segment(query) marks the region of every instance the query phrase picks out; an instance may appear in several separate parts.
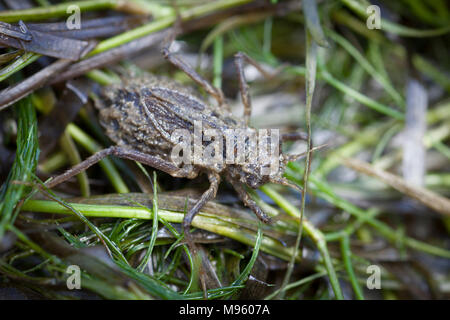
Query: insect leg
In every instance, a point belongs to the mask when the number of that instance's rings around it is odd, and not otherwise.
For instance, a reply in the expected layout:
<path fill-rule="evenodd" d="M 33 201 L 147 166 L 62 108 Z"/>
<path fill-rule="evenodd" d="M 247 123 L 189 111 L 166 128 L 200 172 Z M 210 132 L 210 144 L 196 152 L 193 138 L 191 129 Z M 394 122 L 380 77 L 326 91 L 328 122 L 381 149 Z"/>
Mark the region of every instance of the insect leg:
<path fill-rule="evenodd" d="M 266 72 L 258 63 L 242 52 L 238 52 L 235 56 L 235 65 L 237 69 L 240 89 L 241 96 L 242 102 L 244 106 L 244 121 L 248 126 L 250 118 L 252 106 L 251 105 L 251 98 L 249 92 L 249 88 L 245 78 L 244 67 L 244 61 L 252 65 L 260 71 L 265 77 L 269 78 L 272 76 Z"/>
<path fill-rule="evenodd" d="M 298 185 L 289 181 L 289 180 L 284 177 L 272 177 L 270 180 L 271 183 L 283 185 L 297 190 L 297 191 L 302 192 L 303 189 Z"/>
<path fill-rule="evenodd" d="M 281 134 L 281 142 L 290 141 L 297 141 L 299 140 L 308 141 L 308 135 L 307 133 L 298 131 L 299 132 L 290 132 Z"/>
<path fill-rule="evenodd" d="M 298 131 L 299 132 L 295 132 L 283 133 L 280 138 L 280 139 L 282 143 L 288 141 L 297 141 L 299 140 L 308 141 L 308 135 L 307 133 Z M 295 154 L 284 154 L 283 152 L 283 163 L 287 163 L 291 161 L 295 161 L 305 156 L 306 156 L 307 152 L 303 152 L 305 153 Z M 316 146 L 318 147 L 313 147 L 313 143 L 311 140 L 311 149 L 310 151 L 311 153 L 324 147 L 326 145 Z"/>
<path fill-rule="evenodd" d="M 220 176 L 216 173 L 212 172 L 208 174 L 208 177 L 210 184 L 209 188 L 203 193 L 201 197 L 197 202 L 188 212 L 185 216 L 183 220 L 183 227 L 185 238 L 188 244 L 192 248 L 194 248 L 192 238 L 189 232 L 189 229 L 191 225 L 192 221 L 195 216 L 206 203 L 207 202 L 215 197 L 219 186 L 220 180 Z"/>
<path fill-rule="evenodd" d="M 172 64 L 184 72 L 193 80 L 202 87 L 218 101 L 219 105 L 224 105 L 224 97 L 223 93 L 221 89 L 217 88 L 212 85 L 192 68 L 192 67 L 173 54 L 170 50 L 170 44 L 163 47 L 162 52 L 163 56 Z"/>
<path fill-rule="evenodd" d="M 245 205 L 250 208 L 261 221 L 265 223 L 270 223 L 271 219 L 256 203 L 250 196 L 240 182 L 235 180 L 231 178 L 227 179 L 232 185 Z"/>
<path fill-rule="evenodd" d="M 63 182 L 85 170 L 109 155 L 113 155 L 122 158 L 137 161 L 150 166 L 154 168 L 165 172 L 175 177 L 181 177 L 192 178 L 196 176 L 198 172 L 189 168 L 179 168 L 172 163 L 151 155 L 132 150 L 130 150 L 116 146 L 113 146 L 102 150 L 94 154 L 75 166 L 71 168 L 62 174 L 57 176 L 46 184 L 47 187 L 51 188 Z"/>
<path fill-rule="evenodd" d="M 190 233 L 190 228 L 193 220 L 195 216 L 208 201 L 212 199 L 216 196 L 220 181 L 220 177 L 217 173 L 211 172 L 208 175 L 208 177 L 210 184 L 209 188 L 204 192 L 200 198 L 196 203 L 185 215 L 182 224 L 183 229 L 184 233 L 184 238 L 188 246 L 194 257 L 194 261 L 198 262 L 200 258 L 199 279 L 206 299 L 207 295 L 206 293 L 207 287 L 207 277 L 206 270 L 210 269 L 210 265 L 205 261 L 204 257 L 197 254 L 199 253 Z"/>

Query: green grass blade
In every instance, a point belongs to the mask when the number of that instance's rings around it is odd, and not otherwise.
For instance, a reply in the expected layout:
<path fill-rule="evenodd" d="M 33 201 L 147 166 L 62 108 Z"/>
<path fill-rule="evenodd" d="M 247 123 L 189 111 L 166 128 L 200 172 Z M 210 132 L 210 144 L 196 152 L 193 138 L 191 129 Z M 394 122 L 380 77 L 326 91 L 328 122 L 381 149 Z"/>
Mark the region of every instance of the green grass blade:
<path fill-rule="evenodd" d="M 37 165 L 39 154 L 39 148 L 37 130 L 37 122 L 35 109 L 32 106 L 30 98 L 25 98 L 17 103 L 15 109 L 18 119 L 17 147 L 16 156 L 11 170 L 7 178 L 0 191 L 0 241 L 3 236 L 6 226 L 13 223 L 15 219 L 14 209 L 19 210 L 16 206 L 26 193 L 27 189 L 24 183 L 31 181 L 34 172 Z"/>

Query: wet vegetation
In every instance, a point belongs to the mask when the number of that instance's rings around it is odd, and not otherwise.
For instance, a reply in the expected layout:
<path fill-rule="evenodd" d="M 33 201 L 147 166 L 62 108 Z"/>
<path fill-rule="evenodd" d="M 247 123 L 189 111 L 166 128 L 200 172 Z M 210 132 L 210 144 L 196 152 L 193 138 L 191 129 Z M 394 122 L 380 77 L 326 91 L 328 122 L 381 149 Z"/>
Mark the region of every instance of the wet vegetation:
<path fill-rule="evenodd" d="M 104 0 L 94 1 L 0 0 L 0 229 L 0 298 L 59 299 L 283 299 L 449 299 L 450 277 L 450 115 L 449 4 L 443 0 L 392 1 L 336 0 L 330 1 L 208 0 Z M 244 68 L 254 108 L 250 122 L 254 128 L 278 128 L 282 132 L 309 132 L 312 140 L 285 143 L 282 150 L 291 154 L 306 152 L 304 159 L 289 163 L 284 176 L 304 191 L 269 183 L 256 190 L 248 190 L 255 202 L 274 220 L 270 225 L 260 222 L 225 181 L 221 184 L 215 200 L 207 203 L 193 221 L 193 238 L 200 252 L 197 257 L 187 246 L 181 226 L 184 215 L 209 185 L 205 174 L 193 180 L 177 178 L 132 161 L 109 157 L 60 185 L 50 188 L 44 183 L 93 154 L 111 145 L 98 120 L 98 111 L 93 107 L 102 86 L 120 82 L 122 78 L 149 72 L 195 87 L 211 105 L 216 101 L 182 72 L 166 62 L 160 52 L 161 45 L 175 30 L 178 34 L 172 50 L 223 92 L 234 113 L 241 117 L 243 110 L 233 55 L 241 51 L 259 63 L 270 76 L 266 78 L 251 65 Z M 80 267 L 82 290 L 68 290 L 68 266 Z M 81 26 L 77 28 L 78 8 Z"/>

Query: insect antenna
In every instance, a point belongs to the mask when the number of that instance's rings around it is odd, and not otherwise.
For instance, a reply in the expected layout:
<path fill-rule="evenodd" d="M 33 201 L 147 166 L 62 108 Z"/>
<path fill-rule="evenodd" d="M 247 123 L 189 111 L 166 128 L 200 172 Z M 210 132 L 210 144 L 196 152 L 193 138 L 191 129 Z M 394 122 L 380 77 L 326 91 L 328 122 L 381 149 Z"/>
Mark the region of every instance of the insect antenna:
<path fill-rule="evenodd" d="M 280 175 L 280 176 L 270 178 L 270 182 L 281 185 L 287 186 L 297 190 L 297 191 L 302 192 L 303 188 L 296 184 L 288 180 Z M 283 159 L 282 160 L 285 166 L 288 162 L 295 161 L 306 156 L 307 152 L 302 152 L 304 153 L 290 155 L 292 154 L 282 154 Z M 325 144 L 315 147 L 310 150 L 311 153 L 315 151 L 323 148 L 327 146 L 327 144 Z"/>
<path fill-rule="evenodd" d="M 283 164 L 287 164 L 287 163 L 292 161 L 296 161 L 306 156 L 307 152 L 306 150 L 305 152 L 297 154 L 286 154 L 284 153 L 282 154 L 283 158 Z M 322 145 L 311 148 L 310 153 L 311 151 L 311 153 L 321 149 L 327 146 L 329 144 L 324 144 Z"/>

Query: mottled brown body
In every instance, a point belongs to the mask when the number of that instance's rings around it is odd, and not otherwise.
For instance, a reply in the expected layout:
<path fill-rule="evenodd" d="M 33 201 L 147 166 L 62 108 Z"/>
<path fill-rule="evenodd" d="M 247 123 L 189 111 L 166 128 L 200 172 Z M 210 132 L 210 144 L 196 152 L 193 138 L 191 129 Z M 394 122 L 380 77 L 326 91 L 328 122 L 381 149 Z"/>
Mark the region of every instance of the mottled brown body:
<path fill-rule="evenodd" d="M 236 60 L 242 101 L 244 105 L 244 115 L 242 119 L 232 115 L 224 101 L 224 96 L 220 89 L 214 87 L 191 68 L 164 48 L 162 52 L 166 59 L 189 76 L 209 94 L 217 100 L 217 105 L 205 102 L 194 90 L 169 79 L 148 74 L 137 77 L 129 76 L 123 78 L 121 83 L 105 87 L 96 102 L 101 123 L 109 137 L 116 145 L 98 152 L 54 179 L 47 184 L 48 188 L 54 186 L 81 172 L 105 157 L 111 155 L 140 162 L 167 173 L 175 177 L 195 178 L 200 172 L 206 173 L 210 183 L 209 187 L 189 210 L 183 220 L 186 241 L 194 249 L 193 241 L 188 230 L 194 217 L 207 202 L 215 197 L 222 177 L 229 181 L 242 200 L 262 221 L 268 223 L 270 219 L 249 195 L 245 186 L 256 188 L 268 182 L 295 187 L 282 176 L 287 162 L 295 160 L 303 155 L 295 155 L 279 154 L 278 173 L 262 174 L 258 162 L 239 164 L 228 164 L 223 161 L 221 165 L 213 164 L 182 163 L 178 167 L 171 159 L 171 152 L 177 143 L 171 137 L 174 130 L 181 129 L 194 132 L 194 122 L 200 121 L 203 129 L 214 129 L 224 135 L 226 129 L 248 129 L 251 112 L 251 101 L 243 70 L 244 61 L 252 64 L 264 73 L 258 64 L 244 54 L 240 53 L 236 54 Z M 281 137 L 281 141 L 305 139 L 303 134 L 288 134 Z M 202 144 L 209 144 L 201 139 Z M 235 146 L 231 145 L 234 154 Z M 222 150 L 224 155 L 227 150 Z"/>
<path fill-rule="evenodd" d="M 146 74 L 136 78 L 124 79 L 121 84 L 115 84 L 104 88 L 100 101 L 96 104 L 100 111 L 99 116 L 109 138 L 121 147 L 138 151 L 156 156 L 162 160 L 172 162 L 170 155 L 175 144 L 171 137 L 174 131 L 180 129 L 185 129 L 192 133 L 194 129 L 194 121 L 201 121 L 203 129 L 215 129 L 224 136 L 227 129 L 247 129 L 248 127 L 244 120 L 232 115 L 224 105 L 217 106 L 206 102 L 192 89 L 167 78 L 159 77 L 150 74 Z M 212 171 L 219 174 L 226 172 L 230 179 L 243 183 L 255 188 L 269 181 L 269 176 L 259 174 L 258 162 L 239 165 L 224 163 L 219 164 L 183 164 L 180 172 L 172 172 L 172 176 L 184 176 L 188 172 L 187 178 L 194 178 L 202 171 Z M 285 161 L 281 161 L 280 175 L 284 170 Z M 223 155 L 226 155 L 226 145 L 223 144 Z M 203 146 L 207 146 L 208 142 L 203 141 Z"/>
<path fill-rule="evenodd" d="M 184 86 L 172 80 L 147 74 L 137 78 L 125 80 L 121 83 L 106 87 L 103 91 L 101 103 L 97 102 L 97 106 L 100 110 L 100 121 L 110 139 L 120 146 L 131 149 L 138 150 L 144 153 L 153 154 L 164 160 L 171 162 L 170 156 L 174 143 L 171 139 L 173 132 L 178 129 L 185 129 L 192 133 L 194 129 L 194 121 L 201 121 L 203 129 L 215 129 L 221 132 L 233 128 L 246 128 L 245 122 L 235 117 L 224 108 L 220 108 L 204 102 L 192 88 Z M 198 166 L 188 165 L 192 173 L 189 178 L 194 178 L 201 169 L 211 169 L 217 172 L 217 168 Z"/>

